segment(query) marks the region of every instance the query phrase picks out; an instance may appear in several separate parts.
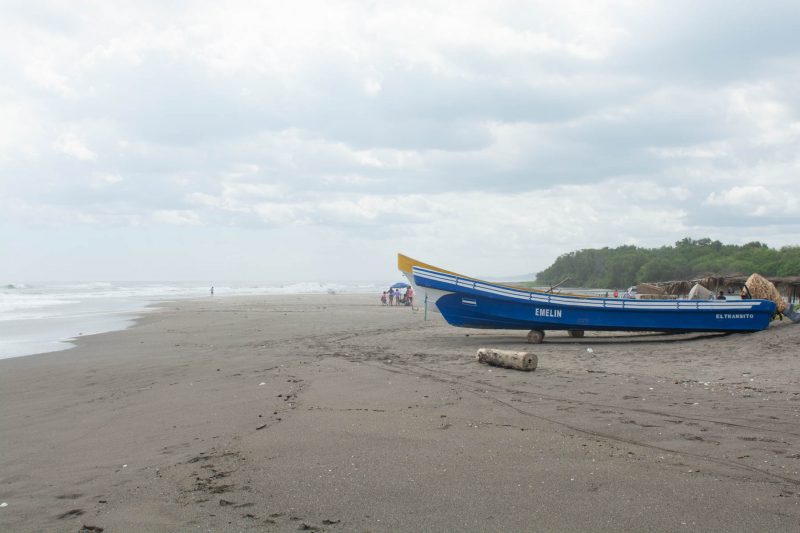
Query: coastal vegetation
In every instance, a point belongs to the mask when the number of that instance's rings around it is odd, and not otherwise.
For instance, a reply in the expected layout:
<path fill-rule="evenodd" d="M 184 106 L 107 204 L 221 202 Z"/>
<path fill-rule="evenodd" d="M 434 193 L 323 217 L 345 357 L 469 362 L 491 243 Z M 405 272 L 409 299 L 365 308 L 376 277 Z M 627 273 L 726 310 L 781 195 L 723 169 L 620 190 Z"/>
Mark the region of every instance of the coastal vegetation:
<path fill-rule="evenodd" d="M 694 279 L 710 275 L 748 275 L 756 271 L 765 276 L 800 276 L 800 246 L 785 246 L 777 250 L 757 241 L 741 245 L 731 245 L 707 238 L 696 240 L 687 237 L 671 245 L 654 248 L 642 248 L 630 245 L 613 248 L 585 249 L 568 253 L 558 257 L 552 265 L 537 274 L 536 285 L 553 285 L 569 277 L 568 286 L 597 287 L 625 287 L 641 282 L 651 282 Z"/>

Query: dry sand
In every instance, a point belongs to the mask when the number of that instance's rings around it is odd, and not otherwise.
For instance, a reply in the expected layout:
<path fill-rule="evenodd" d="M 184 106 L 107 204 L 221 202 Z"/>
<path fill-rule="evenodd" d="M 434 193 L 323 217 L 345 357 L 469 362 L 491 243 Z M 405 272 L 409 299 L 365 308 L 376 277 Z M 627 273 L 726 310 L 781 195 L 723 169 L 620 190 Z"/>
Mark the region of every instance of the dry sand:
<path fill-rule="evenodd" d="M 526 345 L 523 333 L 453 329 L 434 313 L 427 322 L 407 308 L 380 307 L 373 296 L 321 296 L 218 298 L 170 304 L 125 331 L 82 338 L 77 348 L 68 351 L 0 361 L 0 503 L 0 531 L 78 531 L 85 525 L 112 531 L 559 531 L 582 530 L 607 531 L 798 531 L 800 514 L 800 327 L 784 321 L 761 333 L 746 335 L 588 335 L 582 340 L 551 332 L 542 346 Z M 487 367 L 475 362 L 476 349 L 483 347 L 534 350 L 540 367 L 531 373 Z"/>

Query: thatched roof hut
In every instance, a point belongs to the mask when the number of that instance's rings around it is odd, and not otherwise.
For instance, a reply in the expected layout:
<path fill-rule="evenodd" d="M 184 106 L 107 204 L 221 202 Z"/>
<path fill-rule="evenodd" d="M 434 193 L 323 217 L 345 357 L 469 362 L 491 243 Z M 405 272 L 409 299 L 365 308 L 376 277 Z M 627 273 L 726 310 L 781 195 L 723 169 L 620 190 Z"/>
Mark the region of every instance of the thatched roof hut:
<path fill-rule="evenodd" d="M 743 275 L 722 276 L 710 275 L 692 280 L 660 282 L 653 284 L 662 288 L 669 294 L 681 296 L 687 295 L 694 284 L 698 283 L 712 292 L 739 292 L 749 276 Z M 791 276 L 789 277 L 771 277 L 767 279 L 774 284 L 783 297 L 787 298 L 790 303 L 800 300 L 800 276 Z"/>

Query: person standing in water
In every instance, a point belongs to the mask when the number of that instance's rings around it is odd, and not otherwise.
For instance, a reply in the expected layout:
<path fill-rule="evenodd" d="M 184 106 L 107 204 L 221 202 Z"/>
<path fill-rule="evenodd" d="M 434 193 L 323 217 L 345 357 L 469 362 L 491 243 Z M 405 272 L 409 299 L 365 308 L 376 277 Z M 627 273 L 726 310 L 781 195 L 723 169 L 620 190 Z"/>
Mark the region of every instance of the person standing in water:
<path fill-rule="evenodd" d="M 214 294 L 214 286 L 212 285 L 210 289 L 210 295 L 213 296 Z"/>

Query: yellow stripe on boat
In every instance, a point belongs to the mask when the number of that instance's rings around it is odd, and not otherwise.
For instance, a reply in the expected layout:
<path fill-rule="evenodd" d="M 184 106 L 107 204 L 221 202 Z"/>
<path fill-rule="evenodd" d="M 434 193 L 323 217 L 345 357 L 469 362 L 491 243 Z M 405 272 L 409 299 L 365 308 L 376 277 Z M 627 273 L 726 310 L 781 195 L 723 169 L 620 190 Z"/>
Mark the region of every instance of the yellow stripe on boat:
<path fill-rule="evenodd" d="M 460 278 L 480 282 L 484 282 L 484 280 L 467 276 L 422 262 L 405 255 L 398 253 L 398 269 L 407 276 L 409 280 L 413 280 L 413 267 L 418 267 L 459 277 Z M 547 292 L 524 287 L 507 285 L 499 283 L 491 283 L 494 285 L 525 292 L 541 294 L 547 294 Z M 590 296 L 582 295 L 573 295 L 582 298 L 587 298 Z"/>
<path fill-rule="evenodd" d="M 412 268 L 415 266 L 460 277 L 467 279 L 475 279 L 473 278 L 469 278 L 460 274 L 447 270 L 425 263 L 399 253 L 398 254 L 398 269 L 406 275 L 412 275 Z"/>

